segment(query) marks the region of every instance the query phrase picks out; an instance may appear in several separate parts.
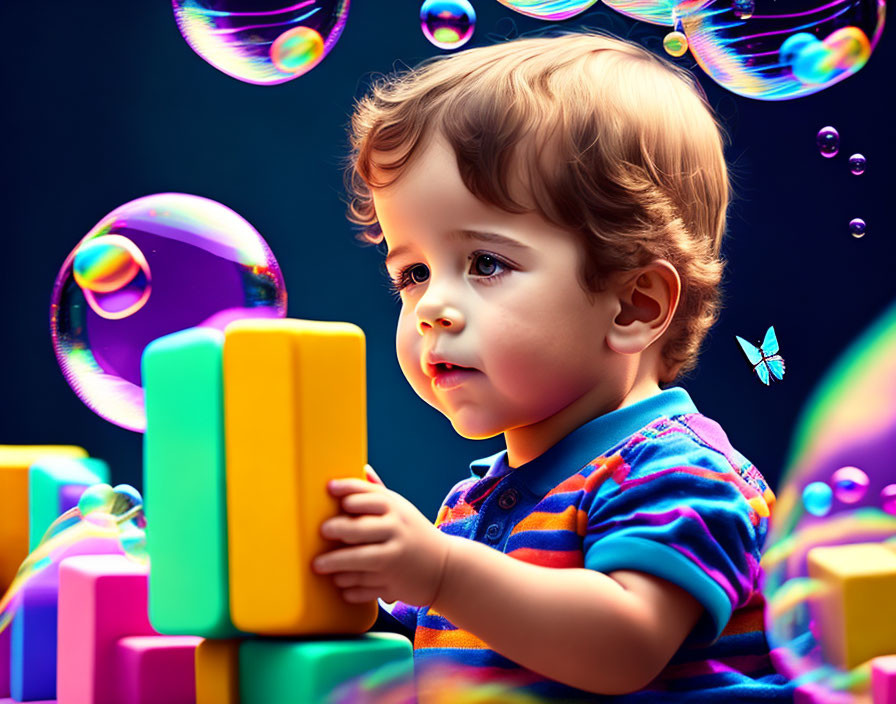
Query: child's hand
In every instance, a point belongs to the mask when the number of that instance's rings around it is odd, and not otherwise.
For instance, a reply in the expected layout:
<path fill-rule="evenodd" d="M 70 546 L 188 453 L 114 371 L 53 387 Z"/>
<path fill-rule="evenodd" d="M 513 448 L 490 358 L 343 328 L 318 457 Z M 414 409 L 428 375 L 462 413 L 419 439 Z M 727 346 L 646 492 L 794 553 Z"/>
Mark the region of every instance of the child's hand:
<path fill-rule="evenodd" d="M 334 584 L 343 590 L 345 600 L 352 603 L 363 602 L 379 597 L 389 602 L 399 599 L 413 605 L 427 605 L 432 603 L 439 591 L 451 538 L 442 533 L 407 500 L 384 486 L 374 472 L 368 467 L 368 481 L 356 479 L 332 480 L 328 485 L 330 494 L 340 500 L 342 509 L 346 514 L 329 519 L 322 524 L 321 533 L 326 539 L 342 541 L 350 546 L 330 551 L 316 558 L 312 568 L 320 574 L 333 574 Z"/>

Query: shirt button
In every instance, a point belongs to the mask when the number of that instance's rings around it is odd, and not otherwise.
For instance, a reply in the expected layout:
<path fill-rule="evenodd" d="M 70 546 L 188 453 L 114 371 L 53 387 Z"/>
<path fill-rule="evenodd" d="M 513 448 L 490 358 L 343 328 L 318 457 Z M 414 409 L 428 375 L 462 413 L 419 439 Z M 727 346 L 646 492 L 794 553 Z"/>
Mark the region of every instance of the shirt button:
<path fill-rule="evenodd" d="M 485 536 L 490 540 L 494 540 L 498 538 L 501 533 L 501 526 L 498 524 L 492 524 L 488 526 Z"/>
<path fill-rule="evenodd" d="M 519 493 L 516 489 L 510 488 L 501 494 L 498 499 L 498 505 L 501 509 L 508 510 L 514 507 L 517 503 L 519 499 Z"/>

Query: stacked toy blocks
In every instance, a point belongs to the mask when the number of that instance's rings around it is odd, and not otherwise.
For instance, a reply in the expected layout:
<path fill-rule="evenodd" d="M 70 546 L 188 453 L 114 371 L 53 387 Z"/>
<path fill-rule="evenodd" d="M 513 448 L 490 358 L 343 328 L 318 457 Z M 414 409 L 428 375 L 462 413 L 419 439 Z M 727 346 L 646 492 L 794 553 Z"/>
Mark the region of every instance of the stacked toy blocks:
<path fill-rule="evenodd" d="M 147 542 L 152 562 L 148 607 L 152 624 L 162 633 L 199 635 L 206 638 L 196 651 L 196 688 L 198 704 L 322 702 L 333 686 L 396 659 L 412 665 L 411 645 L 406 639 L 388 634 L 365 634 L 376 619 L 376 603 L 346 604 L 329 577 L 312 573 L 311 559 L 334 545 L 320 537 L 320 523 L 340 510 L 326 490 L 328 479 L 363 475 L 366 456 L 365 340 L 360 329 L 350 324 L 279 319 L 236 321 L 222 333 L 195 328 L 155 340 L 143 355 L 143 374 L 147 413 L 144 486 L 147 511 Z"/>
<path fill-rule="evenodd" d="M 109 470 L 103 461 L 87 457 L 83 448 L 68 446 L 0 446 L 0 596 L 10 587 L 21 563 L 38 544 L 49 526 L 60 514 L 76 505 L 83 491 L 90 485 L 108 480 Z M 56 687 L 58 565 L 52 564 L 21 587 L 18 606 L 11 624 L 0 635 L 0 697 L 11 696 L 13 701 L 35 701 L 55 698 Z M 79 546 L 71 546 L 68 550 L 75 553 Z M 109 547 L 92 545 L 91 550 Z"/>

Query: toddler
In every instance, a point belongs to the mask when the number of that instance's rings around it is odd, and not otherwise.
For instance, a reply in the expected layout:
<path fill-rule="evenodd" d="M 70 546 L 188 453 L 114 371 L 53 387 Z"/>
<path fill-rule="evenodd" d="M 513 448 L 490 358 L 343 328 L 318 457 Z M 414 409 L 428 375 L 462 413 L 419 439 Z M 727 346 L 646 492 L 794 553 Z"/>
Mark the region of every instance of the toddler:
<path fill-rule="evenodd" d="M 792 690 L 770 664 L 764 629 L 759 558 L 774 497 L 756 468 L 732 447 L 720 425 L 700 414 L 686 391 L 671 384 L 694 365 L 701 341 L 719 313 L 720 242 L 729 194 L 722 135 L 699 87 L 691 75 L 634 44 L 592 32 L 519 40 L 457 53 L 379 82 L 357 106 L 351 124 L 350 217 L 387 248 L 386 268 L 401 301 L 396 340 L 399 364 L 418 396 L 445 415 L 459 434 L 472 440 L 503 434 L 507 450 L 470 464 L 472 474 L 449 491 L 433 526 L 414 506 L 376 481 L 338 480 L 329 485 L 344 513 L 322 524 L 322 535 L 345 545 L 315 559 L 314 570 L 331 575 L 349 603 L 381 598 L 413 633 L 417 662 L 438 658 L 553 699 L 624 702 L 793 700 Z"/>

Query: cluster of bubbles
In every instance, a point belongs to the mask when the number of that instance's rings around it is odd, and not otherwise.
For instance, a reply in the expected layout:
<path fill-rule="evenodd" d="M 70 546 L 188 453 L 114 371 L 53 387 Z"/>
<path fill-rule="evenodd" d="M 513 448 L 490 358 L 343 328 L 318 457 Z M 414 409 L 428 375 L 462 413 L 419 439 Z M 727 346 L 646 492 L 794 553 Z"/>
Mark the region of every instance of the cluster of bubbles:
<path fill-rule="evenodd" d="M 348 16 L 349 0 L 311 0 L 287 2 L 275 0 L 172 0 L 175 18 L 180 32 L 195 52 L 210 64 L 224 73 L 244 82 L 262 85 L 278 84 L 294 79 L 315 67 L 334 47 L 344 28 Z"/>
<path fill-rule="evenodd" d="M 755 0 L 604 0 L 605 5 L 631 18 L 674 28 L 664 41 L 666 51 L 677 58 L 689 50 L 703 70 L 721 86 L 743 96 L 767 100 L 785 100 L 815 93 L 855 73 L 866 64 L 883 31 L 886 0 L 789 0 L 785 3 L 765 3 L 757 9 Z M 500 0 L 503 4 L 523 14 L 547 20 L 563 20 L 585 11 L 594 3 L 587 0 Z"/>
<path fill-rule="evenodd" d="M 143 501 L 139 492 L 130 485 L 122 484 L 113 487 L 107 484 L 97 484 L 85 489 L 76 507 L 69 509 L 52 523 L 37 546 L 21 564 L 13 581 L 0 601 L 0 632 L 9 625 L 21 601 L 25 587 L 35 579 L 58 579 L 58 568 L 63 559 L 76 555 L 99 554 L 121 554 L 141 564 L 148 564 L 145 537 L 146 523 L 143 510 Z"/>
<path fill-rule="evenodd" d="M 821 155 L 826 158 L 833 158 L 839 153 L 840 145 L 840 134 L 833 126 L 826 126 L 819 130 L 816 136 L 816 144 Z M 849 157 L 849 168 L 851 173 L 855 175 L 861 175 L 866 171 L 867 161 L 865 156 L 860 153 L 855 153 Z M 849 230 L 854 238 L 862 238 L 866 231 L 866 222 L 861 218 L 853 218 L 849 224 Z"/>
<path fill-rule="evenodd" d="M 425 37 L 435 46 L 441 49 L 453 50 L 459 48 L 468 42 L 472 36 L 475 28 L 476 16 L 473 6 L 466 0 L 425 0 L 421 6 L 420 13 L 421 28 Z"/>
<path fill-rule="evenodd" d="M 99 415 L 124 428 L 140 432 L 146 428 L 140 366 L 143 349 L 157 337 L 198 325 L 221 329 L 234 319 L 250 317 L 283 317 L 286 313 L 286 294 L 280 268 L 266 243 L 252 226 L 234 211 L 215 201 L 187 194 L 167 193 L 143 197 L 120 206 L 103 218 L 78 244 L 64 261 L 54 286 L 51 305 L 51 334 L 56 355 L 65 378 L 79 397 Z"/>
<path fill-rule="evenodd" d="M 842 669 L 826 657 L 814 615 L 828 597 L 827 583 L 808 575 L 808 554 L 813 548 L 868 543 L 896 543 L 896 489 L 891 460 L 896 450 L 896 406 L 891 402 L 896 395 L 896 303 L 839 358 L 813 393 L 798 422 L 790 459 L 781 481 L 766 549 L 761 563 L 765 573 L 766 629 L 776 667 L 799 685 L 813 688 L 815 701 L 852 701 L 869 688 L 867 668 Z"/>

